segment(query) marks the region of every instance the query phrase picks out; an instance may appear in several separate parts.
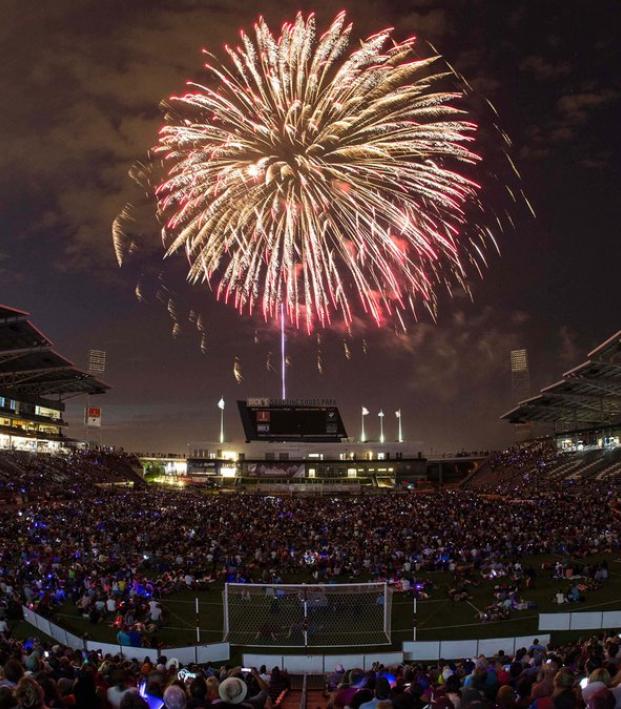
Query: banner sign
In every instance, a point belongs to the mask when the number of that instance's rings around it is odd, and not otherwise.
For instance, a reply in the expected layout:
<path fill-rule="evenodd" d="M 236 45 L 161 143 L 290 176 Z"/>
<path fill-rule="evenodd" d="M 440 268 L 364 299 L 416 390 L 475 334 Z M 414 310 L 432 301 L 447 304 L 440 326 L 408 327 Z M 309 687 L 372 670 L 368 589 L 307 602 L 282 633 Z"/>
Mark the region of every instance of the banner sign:
<path fill-rule="evenodd" d="M 85 409 L 85 422 L 87 426 L 92 427 L 101 427 L 102 416 L 101 415 L 101 408 L 97 407 L 89 407 Z"/>

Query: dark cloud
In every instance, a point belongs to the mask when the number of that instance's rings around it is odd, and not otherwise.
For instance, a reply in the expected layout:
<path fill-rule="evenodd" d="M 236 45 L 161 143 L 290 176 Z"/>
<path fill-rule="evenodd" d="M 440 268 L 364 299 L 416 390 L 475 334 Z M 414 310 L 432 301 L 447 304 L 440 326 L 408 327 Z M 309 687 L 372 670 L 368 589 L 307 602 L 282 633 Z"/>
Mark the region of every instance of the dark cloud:
<path fill-rule="evenodd" d="M 518 312 L 510 313 L 505 326 L 499 325 L 498 313 L 491 307 L 484 307 L 481 311 L 475 313 L 458 310 L 445 323 L 437 325 L 421 323 L 411 333 L 398 337 L 399 346 L 411 357 L 411 369 L 406 385 L 417 394 L 424 392 L 429 395 L 433 394 L 445 403 L 458 398 L 465 393 L 472 394 L 473 389 L 486 388 L 491 380 L 507 375 L 510 350 L 523 346 L 525 335 L 523 327 L 528 319 L 525 313 Z"/>
<path fill-rule="evenodd" d="M 594 149 L 594 131 L 589 130 L 589 124 L 597 121 L 599 113 L 618 105 L 621 97 L 621 91 L 610 88 L 599 88 L 565 94 L 558 98 L 548 119 L 529 128 L 529 142 L 522 147 L 520 154 L 522 158 L 537 159 L 548 156 L 554 147 L 574 143 L 573 153 L 575 161 L 584 168 L 601 168 L 611 164 L 610 160 L 612 156 L 610 150 Z"/>
<path fill-rule="evenodd" d="M 520 70 L 530 73 L 537 79 L 547 81 L 566 76 L 571 72 L 571 66 L 569 62 L 560 62 L 556 63 L 548 61 L 541 56 L 537 55 L 531 55 L 523 59 L 519 66 Z"/>
<path fill-rule="evenodd" d="M 215 402 L 222 391 L 229 402 L 241 395 L 278 393 L 277 375 L 265 371 L 267 351 L 276 351 L 272 324 L 258 325 L 213 302 L 212 294 L 185 287 L 183 258 L 169 262 L 184 319 L 182 333 L 173 341 L 171 317 L 156 298 L 161 250 L 157 229 L 142 234 L 152 249 L 153 283 L 145 283 L 146 305 L 137 305 L 133 292 L 142 270 L 118 271 L 110 237 L 111 221 L 126 202 L 135 200 L 136 187 L 127 177 L 128 168 L 154 144 L 160 122 L 159 102 L 201 74 L 201 47 L 218 53 L 262 12 L 274 26 L 315 4 L 322 28 L 338 8 L 305 1 L 256 2 L 200 0 L 57 0 L 45 3 L 5 0 L 0 28 L 3 56 L 0 72 L 3 106 L 0 116 L 0 216 L 1 222 L 0 301 L 31 310 L 63 351 L 80 363 L 90 345 L 109 349 L 113 390 L 103 404 L 110 440 L 132 447 L 182 449 L 186 440 L 206 438 L 218 428 Z M 507 354 L 514 347 L 528 346 L 536 385 L 548 384 L 600 340 L 618 328 L 611 301 L 616 275 L 618 166 L 619 47 L 614 28 L 620 7 L 613 0 L 506 4 L 480 0 L 410 0 L 347 0 L 344 4 L 355 24 L 354 40 L 393 24 L 398 37 L 416 34 L 426 55 L 428 39 L 498 109 L 524 163 L 524 186 L 540 215 L 538 221 L 517 221 L 515 234 L 501 234 L 502 259 L 493 258 L 484 282 L 473 282 L 474 304 L 461 297 L 441 303 L 438 324 L 423 321 L 402 337 L 357 326 L 351 342 L 352 360 L 343 356 L 345 332 L 326 333 L 322 342 L 323 376 L 316 371 L 317 344 L 304 338 L 291 337 L 291 385 L 293 394 L 338 396 L 348 420 L 357 421 L 358 405 L 403 407 L 413 437 L 435 447 L 494 445 L 511 440 L 511 432 L 497 417 L 511 405 Z M 207 355 L 200 354 L 198 333 L 186 324 L 188 307 L 200 307 L 205 319 Z M 235 356 L 242 362 L 245 384 L 237 386 L 231 373 Z M 368 339 L 368 355 L 361 355 L 361 337 Z M 78 403 L 71 410 L 76 423 L 80 418 Z"/>
<path fill-rule="evenodd" d="M 454 26 L 451 21 L 446 10 L 438 8 L 423 11 L 411 12 L 403 17 L 400 24 L 406 31 L 411 31 L 419 37 L 432 41 L 441 38 L 445 35 L 453 30 Z"/>
<path fill-rule="evenodd" d="M 584 91 L 563 96 L 558 100 L 557 107 L 563 119 L 572 125 L 580 125 L 586 122 L 593 111 L 601 108 L 613 102 L 617 101 L 620 95 L 618 91 L 610 89 L 602 89 L 598 91 Z"/>

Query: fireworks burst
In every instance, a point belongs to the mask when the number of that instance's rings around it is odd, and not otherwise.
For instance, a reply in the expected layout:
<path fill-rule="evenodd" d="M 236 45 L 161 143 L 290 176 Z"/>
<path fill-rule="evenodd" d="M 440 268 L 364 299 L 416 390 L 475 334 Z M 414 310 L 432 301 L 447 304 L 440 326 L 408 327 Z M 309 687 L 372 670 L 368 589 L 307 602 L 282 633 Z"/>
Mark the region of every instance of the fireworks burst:
<path fill-rule="evenodd" d="M 186 94 L 171 99 L 155 153 L 164 160 L 167 175 L 156 191 L 159 213 L 164 222 L 163 235 L 169 254 L 184 248 L 189 260 L 189 281 L 207 283 L 221 300 L 232 303 L 241 312 L 261 312 L 265 319 L 275 318 L 284 303 L 290 323 L 309 332 L 316 326 L 328 327 L 337 316 L 349 327 L 356 315 L 405 327 L 404 315 L 422 303 L 435 315 L 437 286 L 459 283 L 466 288 L 467 264 L 484 265 L 483 244 L 492 234 L 479 217 L 483 210 L 476 174 L 481 159 L 475 151 L 476 125 L 458 105 L 462 93 L 440 89 L 444 73 L 431 67 L 438 58 L 415 59 L 413 39 L 392 43 L 390 29 L 371 36 L 345 57 L 352 27 L 341 13 L 323 35 L 316 40 L 314 16 L 299 16 L 275 38 L 262 18 L 254 25 L 254 39 L 241 32 L 241 47 L 226 47 L 231 63 L 221 64 L 210 54 L 206 68 L 212 77 L 207 85 L 191 84 Z"/>

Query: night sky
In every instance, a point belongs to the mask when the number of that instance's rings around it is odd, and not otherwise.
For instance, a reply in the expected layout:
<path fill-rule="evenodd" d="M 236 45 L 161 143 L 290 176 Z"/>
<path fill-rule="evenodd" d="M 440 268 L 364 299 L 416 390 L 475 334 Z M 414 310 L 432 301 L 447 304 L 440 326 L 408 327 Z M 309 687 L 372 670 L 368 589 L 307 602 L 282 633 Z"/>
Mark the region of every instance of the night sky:
<path fill-rule="evenodd" d="M 621 83 L 619 79 L 621 6 L 616 0 L 526 0 L 514 3 L 485 0 L 351 1 L 338 5 L 288 1 L 130 0 L 3 0 L 0 32 L 2 108 L 0 112 L 0 303 L 28 310 L 60 351 L 84 368 L 89 347 L 108 351 L 107 381 L 114 389 L 100 400 L 105 420 L 104 441 L 136 450 L 184 451 L 187 442 L 216 438 L 220 394 L 226 399 L 228 435 L 242 435 L 233 403 L 237 397 L 279 395 L 279 376 L 265 367 L 269 351 L 277 367 L 277 333 L 264 325 L 241 318 L 206 291 L 185 286 L 183 256 L 167 264 L 165 280 L 182 315 L 190 306 L 202 311 L 209 341 L 206 355 L 200 352 L 198 335 L 189 323 L 175 339 L 167 309 L 156 297 L 161 246 L 157 232 L 152 235 L 151 267 L 144 277 L 145 303 L 139 303 L 133 293 L 140 273 L 116 266 L 110 233 L 113 219 L 130 196 L 129 167 L 154 144 L 161 121 L 159 100 L 182 89 L 185 79 L 200 76 L 202 46 L 218 53 L 261 13 L 276 28 L 298 10 L 316 10 L 320 28 L 342 7 L 348 11 L 357 39 L 392 24 L 399 39 L 414 34 L 429 41 L 499 109 L 502 125 L 512 137 L 525 188 L 537 213 L 536 221 L 521 212 L 515 230 L 501 238 L 502 256 L 492 255 L 484 281 L 472 281 L 474 300 L 442 298 L 437 325 L 425 318 L 403 337 L 372 328 L 348 341 L 351 358 L 346 358 L 342 333 L 325 333 L 322 340 L 323 374 L 318 374 L 316 341 L 299 335 L 290 342 L 289 396 L 338 398 L 351 436 L 358 434 L 360 405 L 370 408 L 369 429 L 376 427 L 379 407 L 388 412 L 387 433 L 394 434 L 394 409 L 402 408 L 406 437 L 421 442 L 425 450 L 494 447 L 512 440 L 511 428 L 497 417 L 512 406 L 508 351 L 519 346 L 529 349 L 533 393 L 585 358 L 586 352 L 621 327 L 619 269 Z M 244 378 L 239 384 L 232 373 L 236 356 Z M 78 403 L 70 407 L 69 420 L 80 420 Z"/>

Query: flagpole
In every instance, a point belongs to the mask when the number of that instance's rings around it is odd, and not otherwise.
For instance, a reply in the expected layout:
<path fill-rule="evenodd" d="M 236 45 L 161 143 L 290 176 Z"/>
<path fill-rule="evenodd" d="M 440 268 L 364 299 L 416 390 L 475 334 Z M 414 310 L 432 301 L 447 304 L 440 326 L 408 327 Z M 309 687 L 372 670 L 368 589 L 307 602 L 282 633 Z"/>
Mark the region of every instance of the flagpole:
<path fill-rule="evenodd" d="M 378 412 L 378 416 L 380 419 L 380 443 L 384 443 L 385 440 L 384 435 L 383 423 L 384 413 L 381 409 L 379 413 Z"/>

